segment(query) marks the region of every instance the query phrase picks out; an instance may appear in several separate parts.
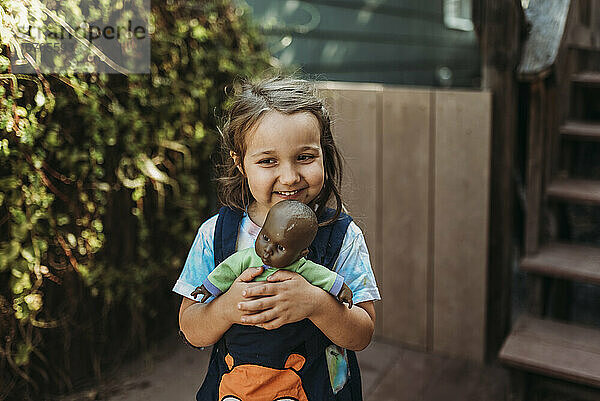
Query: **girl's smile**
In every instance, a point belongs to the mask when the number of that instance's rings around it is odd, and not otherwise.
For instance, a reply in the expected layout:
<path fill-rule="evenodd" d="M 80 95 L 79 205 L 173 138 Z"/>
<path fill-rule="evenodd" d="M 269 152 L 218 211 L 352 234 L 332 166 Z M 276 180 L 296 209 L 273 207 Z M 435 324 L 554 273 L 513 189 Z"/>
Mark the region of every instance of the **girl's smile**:
<path fill-rule="evenodd" d="M 258 122 L 246 136 L 246 150 L 243 162 L 243 169 L 248 181 L 248 185 L 255 200 L 249 207 L 250 218 L 257 224 L 262 225 L 267 213 L 272 206 L 282 200 L 291 199 L 307 203 L 315 199 L 323 187 L 324 177 L 323 157 L 320 142 L 320 126 L 316 117 L 307 111 L 287 115 L 276 111 L 268 111 Z"/>
<path fill-rule="evenodd" d="M 274 195 L 278 196 L 279 197 L 283 200 L 285 199 L 300 200 L 297 198 L 301 198 L 303 194 L 304 189 L 296 189 L 298 190 L 290 191 L 274 191 Z"/>

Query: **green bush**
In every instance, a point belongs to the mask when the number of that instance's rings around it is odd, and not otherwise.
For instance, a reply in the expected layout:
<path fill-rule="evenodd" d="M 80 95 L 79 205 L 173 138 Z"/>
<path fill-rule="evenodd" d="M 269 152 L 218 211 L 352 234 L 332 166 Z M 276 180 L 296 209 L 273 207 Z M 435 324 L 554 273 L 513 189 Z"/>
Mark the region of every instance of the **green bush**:
<path fill-rule="evenodd" d="M 237 78 L 257 74 L 267 69 L 269 59 L 259 35 L 242 9 L 226 0 L 207 0 L 199 2 L 166 1 L 153 3 L 152 16 L 155 29 L 152 40 L 151 74 L 126 76 L 97 74 L 45 75 L 13 75 L 7 57 L 16 38 L 11 36 L 6 18 L 16 15 L 42 22 L 41 13 L 26 0 L 0 0 L 2 19 L 0 71 L 0 399 L 40 399 L 40 395 L 64 393 L 101 379 L 105 368 L 144 349 L 166 333 L 176 331 L 178 298 L 170 293 L 197 228 L 214 204 L 211 172 L 218 136 L 214 128 L 225 98 L 226 86 Z M 80 2 L 71 0 L 71 10 Z"/>

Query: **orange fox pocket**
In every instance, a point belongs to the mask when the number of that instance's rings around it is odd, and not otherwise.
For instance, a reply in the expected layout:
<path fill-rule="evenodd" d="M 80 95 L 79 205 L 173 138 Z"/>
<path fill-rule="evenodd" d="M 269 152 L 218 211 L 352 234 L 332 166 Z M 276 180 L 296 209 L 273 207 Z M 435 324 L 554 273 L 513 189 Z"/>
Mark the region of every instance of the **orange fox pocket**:
<path fill-rule="evenodd" d="M 246 364 L 234 366 L 233 358 L 228 354 L 225 359 L 230 371 L 223 375 L 219 388 L 219 401 L 266 401 L 287 400 L 308 401 L 307 397 L 302 386 L 301 380 L 297 373 L 303 366 L 306 358 L 297 354 L 291 354 L 286 361 L 284 369 L 277 369 L 256 365 Z"/>

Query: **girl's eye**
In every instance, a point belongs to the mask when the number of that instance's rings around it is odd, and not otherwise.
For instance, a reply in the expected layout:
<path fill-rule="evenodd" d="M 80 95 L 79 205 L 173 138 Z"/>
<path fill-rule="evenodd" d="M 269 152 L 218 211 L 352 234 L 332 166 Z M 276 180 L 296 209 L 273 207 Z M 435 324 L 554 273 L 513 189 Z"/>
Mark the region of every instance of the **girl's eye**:
<path fill-rule="evenodd" d="M 285 250 L 285 248 L 283 246 L 279 245 L 277 247 L 280 252 L 284 252 Z"/>
<path fill-rule="evenodd" d="M 276 162 L 275 159 L 271 158 L 266 158 L 268 159 L 262 159 L 258 161 L 258 164 L 269 165 L 274 164 Z"/>
<path fill-rule="evenodd" d="M 265 235 L 263 235 L 263 239 L 267 242 L 269 242 L 269 237 Z"/>
<path fill-rule="evenodd" d="M 303 155 L 299 155 L 298 158 L 299 161 L 307 161 L 311 160 L 315 158 L 315 156 L 310 154 L 301 154 Z"/>

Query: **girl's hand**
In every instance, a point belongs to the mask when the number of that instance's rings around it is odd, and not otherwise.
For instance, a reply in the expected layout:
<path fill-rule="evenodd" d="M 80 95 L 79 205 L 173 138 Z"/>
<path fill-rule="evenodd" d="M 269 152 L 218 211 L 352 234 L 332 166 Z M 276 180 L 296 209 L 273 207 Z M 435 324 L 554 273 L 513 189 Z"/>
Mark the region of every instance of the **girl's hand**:
<path fill-rule="evenodd" d="M 238 304 L 239 309 L 243 314 L 241 318 L 243 324 L 251 324 L 271 330 L 280 327 L 285 324 L 296 322 L 311 316 L 319 304 L 319 296 L 330 296 L 321 289 L 310 284 L 299 274 L 285 270 L 279 270 L 267 278 L 267 282 L 246 288 L 242 294 L 246 299 Z"/>
<path fill-rule="evenodd" d="M 253 287 L 260 286 L 262 283 L 253 282 L 253 280 L 263 272 L 263 267 L 251 267 L 243 271 L 240 276 L 238 276 L 227 291 L 218 297 L 221 304 L 220 308 L 227 319 L 232 324 L 248 324 L 241 320 L 242 316 L 249 314 L 241 310 L 237 307 L 239 303 L 247 300 L 247 296 L 242 295 Z"/>
<path fill-rule="evenodd" d="M 183 297 L 179 313 L 179 320 L 180 328 L 189 342 L 193 345 L 199 347 L 203 347 L 215 344 L 234 323 L 239 323 L 243 324 L 241 317 L 248 313 L 240 311 L 237 307 L 238 303 L 247 299 L 241 294 L 247 289 L 260 284 L 260 283 L 249 282 L 262 273 L 263 269 L 262 267 L 246 269 L 233 283 L 228 291 L 214 299 L 213 301 L 207 304 L 203 304 L 186 297 Z"/>

